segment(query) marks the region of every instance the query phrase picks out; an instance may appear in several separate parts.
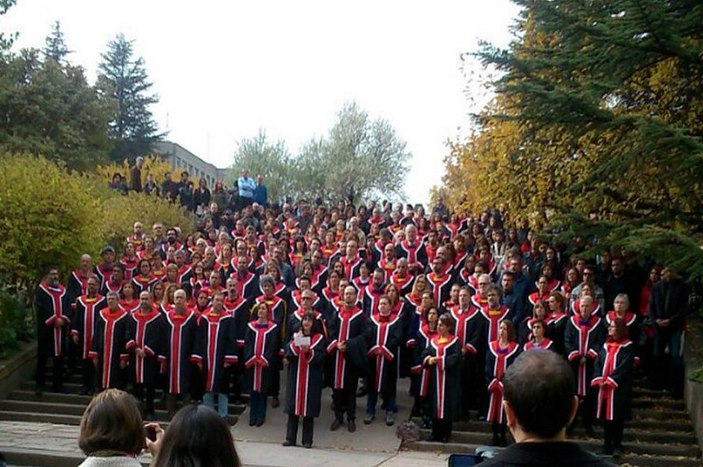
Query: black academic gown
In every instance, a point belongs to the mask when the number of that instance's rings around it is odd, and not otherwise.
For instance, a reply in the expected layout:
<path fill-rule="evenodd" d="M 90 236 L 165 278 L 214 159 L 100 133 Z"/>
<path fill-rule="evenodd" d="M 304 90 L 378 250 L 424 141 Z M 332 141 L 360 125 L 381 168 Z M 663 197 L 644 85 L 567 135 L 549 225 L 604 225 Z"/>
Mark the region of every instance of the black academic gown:
<path fill-rule="evenodd" d="M 328 323 L 330 336 L 330 341 L 327 347 L 327 351 L 330 356 L 330 369 L 327 373 L 330 380 L 329 385 L 335 389 L 344 389 L 351 381 L 367 374 L 368 368 L 368 361 L 366 345 L 366 339 L 368 327 L 366 316 L 363 310 L 355 306 L 351 311 L 341 308 L 338 314 Z M 346 352 L 340 352 L 337 348 L 337 342 L 346 342 Z"/>
<path fill-rule="evenodd" d="M 285 356 L 288 361 L 288 384 L 286 404 L 286 412 L 290 415 L 306 417 L 318 417 L 321 409 L 321 393 L 323 381 L 323 364 L 326 351 L 325 346 L 325 339 L 322 334 L 313 332 L 309 352 L 303 353 L 292 338 L 285 346 Z"/>
<path fill-rule="evenodd" d="M 280 332 L 279 327 L 273 320 L 263 325 L 254 320 L 247 325 L 243 355 L 245 368 L 245 384 L 252 391 L 268 394 L 274 381 L 274 372 L 278 371 L 277 363 L 279 359 L 280 343 Z"/>
<path fill-rule="evenodd" d="M 577 385 L 577 394 L 582 397 L 586 396 L 593 376 L 593 370 L 595 361 L 599 351 L 605 340 L 606 330 L 602 318 L 593 315 L 586 322 L 582 322 L 578 314 L 570 317 L 566 325 L 565 338 L 565 352 L 576 373 Z M 585 363 L 581 363 L 582 356 L 586 358 Z"/>
<path fill-rule="evenodd" d="M 167 373 L 167 393 L 172 394 L 179 394 L 188 393 L 190 389 L 191 367 L 191 359 L 197 327 L 197 315 L 191 310 L 187 310 L 181 315 L 176 314 L 174 309 L 164 315 L 164 331 L 165 335 L 163 353 L 159 358 L 162 365 L 162 372 Z"/>
<path fill-rule="evenodd" d="M 127 328 L 129 320 L 129 313 L 121 308 L 114 312 L 110 312 L 109 308 L 105 308 L 97 314 L 95 331 L 90 354 L 91 359 L 97 361 L 97 385 L 98 389 L 123 388 L 125 384 L 125 370 L 121 368 L 121 364 L 129 360 L 126 346 L 127 340 Z"/>
<path fill-rule="evenodd" d="M 44 283 L 40 283 L 36 290 L 35 301 L 35 307 L 37 315 L 37 333 L 38 351 L 40 358 L 53 357 L 61 357 L 65 354 L 66 346 L 66 330 L 70 325 L 68 294 L 63 286 L 51 287 Z M 65 323 L 63 327 L 55 327 L 55 321 L 60 318 L 63 319 Z"/>
<path fill-rule="evenodd" d="M 398 373 L 399 350 L 403 335 L 403 324 L 400 317 L 391 315 L 385 318 L 377 314 L 369 318 L 368 348 L 369 362 L 369 390 L 379 394 L 394 396 L 396 392 Z"/>
<path fill-rule="evenodd" d="M 107 306 L 107 302 L 103 296 L 99 295 L 93 298 L 89 298 L 85 295 L 77 298 L 75 302 L 76 306 L 71 323 L 71 337 L 75 336 L 79 338 L 79 345 L 82 359 L 89 359 L 89 354 L 92 347 L 92 343 L 95 330 L 95 325 L 98 313 Z"/>
<path fill-rule="evenodd" d="M 629 420 L 631 416 L 632 388 L 632 371 L 635 358 L 635 344 L 628 339 L 621 342 L 605 342 L 599 350 L 599 356 L 594 369 L 594 378 L 590 384 L 598 390 L 596 414 L 598 418 L 610 421 Z M 604 383 L 601 387 L 600 383 Z"/>
<path fill-rule="evenodd" d="M 142 384 L 146 386 L 155 386 L 159 369 L 158 355 L 163 354 L 164 334 L 164 315 L 155 308 L 149 314 L 142 314 L 140 310 L 130 315 L 128 323 L 126 348 L 130 355 L 129 373 L 131 383 Z M 145 357 L 136 356 L 135 350 L 140 349 L 146 353 Z"/>
<path fill-rule="evenodd" d="M 458 420 L 460 413 L 461 397 L 460 374 L 460 366 L 461 352 L 459 340 L 451 334 L 446 341 L 441 342 L 440 336 L 437 335 L 430 340 L 429 344 L 422 354 L 422 365 L 429 370 L 429 395 L 432 401 L 433 413 L 433 418 L 437 419 Z M 429 357 L 437 357 L 436 365 L 428 365 Z"/>
<path fill-rule="evenodd" d="M 204 378 L 204 388 L 205 392 L 229 393 L 229 379 L 230 373 L 229 368 L 225 368 L 224 364 L 234 365 L 238 361 L 234 320 L 230 314 L 223 309 L 221 313 L 216 315 L 211 309 L 202 315 L 197 329 L 192 359 L 196 363 L 202 364 L 202 374 Z"/>

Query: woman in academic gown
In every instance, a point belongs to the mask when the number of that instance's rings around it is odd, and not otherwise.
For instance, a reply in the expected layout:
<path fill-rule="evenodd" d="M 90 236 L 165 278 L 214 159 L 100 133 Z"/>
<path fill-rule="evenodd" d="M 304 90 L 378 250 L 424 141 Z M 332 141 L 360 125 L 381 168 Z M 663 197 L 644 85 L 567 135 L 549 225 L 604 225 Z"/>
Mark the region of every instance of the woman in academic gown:
<path fill-rule="evenodd" d="M 429 390 L 430 370 L 422 366 L 423 354 L 428 346 L 432 338 L 438 334 L 437 327 L 439 315 L 437 307 L 431 306 L 425 313 L 424 320 L 426 324 L 422 325 L 412 340 L 417 344 L 411 349 L 415 351 L 411 365 L 411 377 L 410 394 L 415 397 L 415 402 L 413 408 L 413 415 L 421 415 L 423 419 L 423 428 L 431 428 L 431 409 L 427 397 Z"/>
<path fill-rule="evenodd" d="M 285 346 L 285 358 L 284 363 L 287 367 L 288 373 L 288 382 L 286 408 L 288 416 L 286 439 L 282 445 L 287 446 L 296 446 L 299 418 L 303 419 L 302 445 L 306 448 L 311 448 L 313 440 L 314 418 L 319 417 L 321 405 L 321 392 L 323 380 L 323 364 L 325 353 L 325 339 L 323 334 L 315 331 L 316 315 L 311 310 L 302 317 L 300 330 L 296 332 Z M 298 345 L 295 340 L 297 336 L 306 337 L 310 339 L 309 345 Z"/>
<path fill-rule="evenodd" d="M 598 390 L 596 416 L 604 421 L 604 439 L 603 454 L 619 456 L 623 453 L 622 442 L 624 424 L 631 416 L 632 386 L 632 372 L 635 355 L 635 346 L 628 336 L 627 322 L 620 318 L 616 318 L 608 324 L 608 338 L 600 349 L 594 372 L 594 377 L 590 385 Z"/>
<path fill-rule="evenodd" d="M 458 339 L 450 333 L 454 326 L 453 318 L 448 314 L 444 314 L 439 317 L 437 328 L 439 334 L 431 339 L 430 343 L 423 353 L 423 366 L 430 369 L 430 395 L 433 406 L 433 421 L 430 441 L 448 442 L 451 433 L 453 420 L 460 415 L 461 397 L 460 374 L 461 346 Z"/>
<path fill-rule="evenodd" d="M 267 301 L 262 301 L 256 308 L 257 318 L 249 323 L 246 330 L 243 356 L 246 370 L 245 376 L 247 386 L 250 390 L 250 413 L 249 426 L 262 426 L 265 420 L 267 399 L 273 380 L 274 374 L 277 370 L 276 362 L 280 348 L 280 334 L 278 325 L 272 321 L 269 315 L 269 309 Z"/>
<path fill-rule="evenodd" d="M 506 445 L 506 422 L 503 407 L 503 378 L 507 369 L 515 360 L 519 353 L 520 348 L 516 340 L 514 326 L 510 320 L 504 319 L 499 324 L 497 340 L 490 342 L 486 355 L 486 368 L 485 372 L 487 387 L 490 397 L 487 421 L 492 424 L 493 432 L 493 445 Z"/>

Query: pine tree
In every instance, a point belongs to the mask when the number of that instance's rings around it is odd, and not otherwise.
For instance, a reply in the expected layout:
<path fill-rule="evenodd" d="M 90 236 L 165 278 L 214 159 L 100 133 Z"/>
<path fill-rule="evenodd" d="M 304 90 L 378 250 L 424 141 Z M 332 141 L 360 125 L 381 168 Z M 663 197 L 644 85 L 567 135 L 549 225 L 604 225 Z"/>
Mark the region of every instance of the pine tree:
<path fill-rule="evenodd" d="M 107 50 L 102 56 L 103 61 L 99 66 L 98 86 L 103 97 L 114 102 L 116 110 L 114 117 L 109 126 L 108 133 L 115 145 L 110 157 L 118 162 L 126 158 L 131 160 L 152 152 L 153 144 L 163 138 L 163 134 L 158 132 L 158 126 L 148 106 L 158 102 L 158 97 L 150 92 L 152 84 L 148 79 L 143 58 L 134 56 L 133 42 L 126 39 L 124 35 L 118 34 L 116 38 L 108 43 Z"/>
<path fill-rule="evenodd" d="M 50 59 L 60 64 L 64 64 L 64 60 L 71 52 L 66 45 L 63 32 L 59 21 L 56 21 L 49 36 L 48 35 L 45 41 L 45 45 L 42 51 L 45 59 Z"/>

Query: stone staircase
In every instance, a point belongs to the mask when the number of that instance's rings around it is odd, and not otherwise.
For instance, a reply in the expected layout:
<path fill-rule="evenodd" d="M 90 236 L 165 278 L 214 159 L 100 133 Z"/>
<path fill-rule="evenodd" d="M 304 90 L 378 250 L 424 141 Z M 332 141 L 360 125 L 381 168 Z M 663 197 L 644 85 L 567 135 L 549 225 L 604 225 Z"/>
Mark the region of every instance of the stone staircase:
<path fill-rule="evenodd" d="M 612 462 L 621 465 L 651 467 L 659 466 L 696 467 L 701 466 L 701 451 L 683 401 L 671 398 L 666 391 L 651 390 L 641 386 L 634 389 L 633 410 L 633 420 L 626 422 L 623 444 L 627 453 L 619 459 L 606 458 Z M 455 423 L 450 441 L 446 444 L 424 441 L 404 442 L 402 449 L 434 452 L 459 453 L 474 453 L 477 446 L 489 446 L 492 437 L 490 425 L 485 422 L 478 421 L 478 414 L 472 413 L 471 421 Z M 594 452 L 602 445 L 602 428 L 595 428 L 595 438 L 588 438 L 582 428 L 577 428 L 571 438 L 587 450 Z M 422 430 L 424 440 L 429 434 L 429 430 Z"/>

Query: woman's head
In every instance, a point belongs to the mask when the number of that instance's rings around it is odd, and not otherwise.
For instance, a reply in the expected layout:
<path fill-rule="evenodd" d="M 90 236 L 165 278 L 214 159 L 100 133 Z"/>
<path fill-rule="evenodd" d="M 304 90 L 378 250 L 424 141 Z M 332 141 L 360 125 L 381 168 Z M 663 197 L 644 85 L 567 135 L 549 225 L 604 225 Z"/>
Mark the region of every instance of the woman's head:
<path fill-rule="evenodd" d="M 79 447 L 87 455 L 100 451 L 114 451 L 131 455 L 138 455 L 145 446 L 145 435 L 142 418 L 136 400 L 129 394 L 123 391 L 115 389 L 107 389 L 94 397 L 86 409 L 80 423 Z"/>
<path fill-rule="evenodd" d="M 207 465 L 214 467 L 239 467 L 241 463 L 234 447 L 234 443 L 229 426 L 214 410 L 203 405 L 185 405 L 174 417 L 164 435 L 159 451 L 151 465 L 158 467 Z"/>

